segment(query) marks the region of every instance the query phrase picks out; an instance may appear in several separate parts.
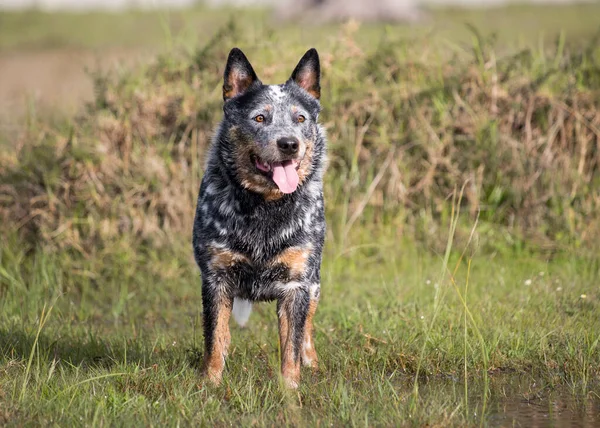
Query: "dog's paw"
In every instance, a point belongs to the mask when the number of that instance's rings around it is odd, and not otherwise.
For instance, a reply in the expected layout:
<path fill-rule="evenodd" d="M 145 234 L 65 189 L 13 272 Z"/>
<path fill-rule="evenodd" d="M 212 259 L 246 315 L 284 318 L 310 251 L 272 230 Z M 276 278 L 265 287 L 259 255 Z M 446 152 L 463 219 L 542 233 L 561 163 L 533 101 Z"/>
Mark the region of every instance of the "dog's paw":
<path fill-rule="evenodd" d="M 284 385 L 289 389 L 297 389 L 299 385 L 300 377 L 300 366 L 299 362 L 288 366 L 284 366 L 282 372 L 282 376 Z"/>
<path fill-rule="evenodd" d="M 318 370 L 318 359 L 317 354 L 314 348 L 310 342 L 306 343 L 306 341 L 303 345 L 301 356 L 302 364 L 306 367 L 312 368 L 314 370 Z"/>
<path fill-rule="evenodd" d="M 220 370 L 208 367 L 203 373 L 204 376 L 212 385 L 216 386 L 220 385 L 222 378 L 222 370 Z"/>
<path fill-rule="evenodd" d="M 299 381 L 298 379 L 294 379 L 290 377 L 285 377 L 283 378 L 284 384 L 288 389 L 295 390 L 297 389 L 299 385 Z"/>

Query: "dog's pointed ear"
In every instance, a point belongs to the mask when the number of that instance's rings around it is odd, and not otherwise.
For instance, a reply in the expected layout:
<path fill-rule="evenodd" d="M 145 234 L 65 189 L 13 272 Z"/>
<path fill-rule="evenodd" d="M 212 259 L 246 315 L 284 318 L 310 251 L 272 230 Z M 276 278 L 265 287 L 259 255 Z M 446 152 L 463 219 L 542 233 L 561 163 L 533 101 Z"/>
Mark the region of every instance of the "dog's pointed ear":
<path fill-rule="evenodd" d="M 260 83 L 260 82 L 252 66 L 242 51 L 237 48 L 233 48 L 230 52 L 228 58 L 224 74 L 223 95 L 224 102 L 245 92 L 250 86 L 256 82 Z"/>
<path fill-rule="evenodd" d="M 320 64 L 318 52 L 315 48 L 311 48 L 303 56 L 294 70 L 290 79 L 292 80 L 316 99 L 320 99 Z"/>

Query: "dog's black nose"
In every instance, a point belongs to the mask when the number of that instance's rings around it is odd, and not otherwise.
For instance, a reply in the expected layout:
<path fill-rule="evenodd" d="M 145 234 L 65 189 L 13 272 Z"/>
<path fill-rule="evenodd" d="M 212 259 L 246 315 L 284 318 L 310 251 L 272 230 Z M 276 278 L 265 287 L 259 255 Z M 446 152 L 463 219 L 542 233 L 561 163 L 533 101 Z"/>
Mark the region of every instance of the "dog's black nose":
<path fill-rule="evenodd" d="M 297 153 L 299 148 L 299 141 L 294 137 L 284 137 L 277 140 L 277 145 L 281 153 L 285 155 L 293 155 Z"/>

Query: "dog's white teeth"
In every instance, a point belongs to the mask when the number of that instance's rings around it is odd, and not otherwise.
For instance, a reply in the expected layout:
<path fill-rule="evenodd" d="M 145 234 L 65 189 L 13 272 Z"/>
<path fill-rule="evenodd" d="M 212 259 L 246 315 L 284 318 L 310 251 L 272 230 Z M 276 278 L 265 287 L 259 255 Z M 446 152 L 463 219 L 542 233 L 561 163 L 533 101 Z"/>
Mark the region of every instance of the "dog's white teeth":
<path fill-rule="evenodd" d="M 256 163 L 255 163 L 257 168 L 264 172 L 270 172 L 272 168 L 271 169 L 271 165 L 259 159 L 256 159 Z"/>

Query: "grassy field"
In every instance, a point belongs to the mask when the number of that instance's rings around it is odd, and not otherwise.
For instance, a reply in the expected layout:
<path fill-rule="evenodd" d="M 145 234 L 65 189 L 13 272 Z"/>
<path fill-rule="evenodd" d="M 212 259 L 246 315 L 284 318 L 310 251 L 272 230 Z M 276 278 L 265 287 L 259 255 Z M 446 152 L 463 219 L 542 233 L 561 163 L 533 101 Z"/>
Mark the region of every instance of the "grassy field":
<path fill-rule="evenodd" d="M 3 291 L 0 349 L 2 353 L 2 414 L 3 422 L 70 425 L 90 424 L 149 425 L 256 423 L 381 425 L 412 424 L 479 424 L 498 414 L 506 399 L 529 400 L 543 408 L 557 406 L 546 401 L 557 393 L 573 399 L 568 409 L 557 407 L 557 412 L 571 411 L 578 419 L 589 408 L 598 411 L 598 341 L 597 264 L 563 257 L 548 263 L 522 254 L 517 264 L 514 257 L 469 255 L 460 265 L 453 255 L 448 268 L 453 275 L 442 273 L 443 260 L 414 245 L 402 244 L 388 236 L 348 247 L 341 254 L 330 248 L 324 262 L 323 298 L 316 322 L 316 344 L 322 366 L 317 374 L 306 370 L 298 393 L 289 393 L 279 384 L 277 328 L 274 304 L 258 305 L 247 328 L 232 327 L 233 341 L 223 385 L 217 389 L 204 382 L 197 371 L 202 346 L 199 278 L 187 251 L 137 254 L 123 241 L 121 248 L 74 267 L 68 255 L 36 252 L 31 256 L 4 248 L 1 255 Z M 598 421 L 588 414 L 588 422 Z"/>
<path fill-rule="evenodd" d="M 507 425 L 577 421 L 590 426 L 600 423 L 600 330 L 598 282 L 600 275 L 598 207 L 600 52 L 596 38 L 598 4 L 567 7 L 513 7 L 490 12 L 434 11 L 430 22 L 416 27 L 333 25 L 312 30 L 293 25 L 281 29 L 268 23 L 265 11 L 257 11 L 236 23 L 223 14 L 190 11 L 178 24 L 174 14 L 77 15 L 5 14 L 0 17 L 1 51 L 79 46 L 104 49 L 127 43 L 137 49 L 164 42 L 151 63 L 116 75 L 92 74 L 95 97 L 74 116 L 28 116 L 17 134 L 0 133 L 0 425 L 112 426 L 183 425 L 335 425 L 422 426 Z M 278 376 L 279 353 L 274 303 L 257 305 L 247 328 L 232 327 L 232 346 L 221 387 L 208 385 L 198 372 L 202 350 L 200 278 L 191 254 L 190 229 L 207 141 L 221 115 L 220 76 L 229 47 L 242 46 L 265 82 L 285 79 L 301 54 L 315 42 L 323 61 L 323 118 L 330 140 L 330 163 L 326 185 L 328 233 L 323 265 L 322 299 L 314 324 L 320 370 L 305 372 L 298 392 L 285 391 Z M 120 23 L 113 32 L 99 31 L 107 20 Z M 170 24 L 163 27 L 150 25 L 157 17 Z M 73 43 L 77 28 L 90 29 Z M 210 20 L 203 32 L 189 29 Z M 36 32 L 15 31 L 34 24 Z"/>

